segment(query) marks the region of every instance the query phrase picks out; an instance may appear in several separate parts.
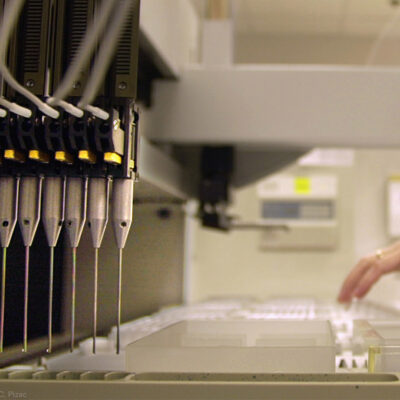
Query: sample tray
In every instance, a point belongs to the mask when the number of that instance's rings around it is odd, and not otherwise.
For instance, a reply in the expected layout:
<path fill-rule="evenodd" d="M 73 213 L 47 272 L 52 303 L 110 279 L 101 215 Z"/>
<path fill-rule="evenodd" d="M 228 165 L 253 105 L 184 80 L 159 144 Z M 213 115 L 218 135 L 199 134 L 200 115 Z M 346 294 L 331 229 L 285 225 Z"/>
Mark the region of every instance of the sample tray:
<path fill-rule="evenodd" d="M 363 341 L 366 346 L 374 345 L 393 346 L 400 346 L 400 321 L 394 320 L 355 320 L 354 323 L 354 336 L 359 338 Z"/>
<path fill-rule="evenodd" d="M 368 368 L 369 372 L 400 372 L 400 321 L 390 320 L 360 320 L 354 322 L 354 335 L 358 340 L 362 342 L 365 350 L 368 350 Z"/>
<path fill-rule="evenodd" d="M 329 321 L 271 321 L 185 321 L 174 324 L 128 345 L 126 349 L 126 370 L 134 373 L 151 372 L 246 373 L 300 372 L 305 373 L 327 373 L 335 371 L 335 343 Z"/>

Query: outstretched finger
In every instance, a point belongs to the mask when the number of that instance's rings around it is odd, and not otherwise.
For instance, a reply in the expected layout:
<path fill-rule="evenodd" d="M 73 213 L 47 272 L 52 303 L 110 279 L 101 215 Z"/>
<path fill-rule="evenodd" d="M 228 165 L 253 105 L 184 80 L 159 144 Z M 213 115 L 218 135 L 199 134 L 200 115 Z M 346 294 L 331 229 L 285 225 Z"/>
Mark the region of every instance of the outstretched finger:
<path fill-rule="evenodd" d="M 384 271 L 381 267 L 380 263 L 378 261 L 374 263 L 364 275 L 358 283 L 351 296 L 358 298 L 362 298 L 368 293 L 371 288 L 379 279 L 384 273 Z"/>
<path fill-rule="evenodd" d="M 372 266 L 374 259 L 373 257 L 367 257 L 360 260 L 358 264 L 352 270 L 345 280 L 343 284 L 338 297 L 338 301 L 342 303 L 350 302 L 352 298 L 355 289 L 360 281 Z"/>

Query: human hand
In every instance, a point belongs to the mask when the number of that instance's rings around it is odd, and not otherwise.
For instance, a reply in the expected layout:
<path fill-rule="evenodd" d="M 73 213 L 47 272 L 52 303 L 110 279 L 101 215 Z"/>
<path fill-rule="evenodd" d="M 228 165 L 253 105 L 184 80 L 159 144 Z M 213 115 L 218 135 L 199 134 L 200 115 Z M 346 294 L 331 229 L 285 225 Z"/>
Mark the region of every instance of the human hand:
<path fill-rule="evenodd" d="M 348 275 L 343 283 L 337 300 L 342 303 L 346 303 L 351 301 L 353 297 L 358 298 L 364 297 L 375 283 L 379 280 L 381 276 L 390 272 L 400 269 L 400 242 L 396 242 L 396 243 L 382 250 L 378 250 L 373 254 L 361 259 Z"/>

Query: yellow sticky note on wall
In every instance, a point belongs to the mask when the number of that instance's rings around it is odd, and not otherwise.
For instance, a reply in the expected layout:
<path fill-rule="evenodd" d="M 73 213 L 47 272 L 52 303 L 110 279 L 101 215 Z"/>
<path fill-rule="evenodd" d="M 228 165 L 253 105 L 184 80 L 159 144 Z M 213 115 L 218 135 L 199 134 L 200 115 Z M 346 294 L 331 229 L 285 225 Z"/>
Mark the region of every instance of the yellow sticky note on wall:
<path fill-rule="evenodd" d="M 294 182 L 295 184 L 295 193 L 298 194 L 310 194 L 311 192 L 311 179 L 306 177 L 296 177 Z"/>

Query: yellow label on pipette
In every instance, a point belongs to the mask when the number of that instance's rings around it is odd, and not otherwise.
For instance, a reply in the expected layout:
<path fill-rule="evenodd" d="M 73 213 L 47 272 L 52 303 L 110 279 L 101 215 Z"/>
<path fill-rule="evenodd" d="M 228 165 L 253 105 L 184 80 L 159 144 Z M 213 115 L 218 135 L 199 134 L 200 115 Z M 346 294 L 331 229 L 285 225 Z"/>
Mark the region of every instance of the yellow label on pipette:
<path fill-rule="evenodd" d="M 311 179 L 307 177 L 296 177 L 294 181 L 295 187 L 295 193 L 298 194 L 310 194 L 311 192 Z"/>

